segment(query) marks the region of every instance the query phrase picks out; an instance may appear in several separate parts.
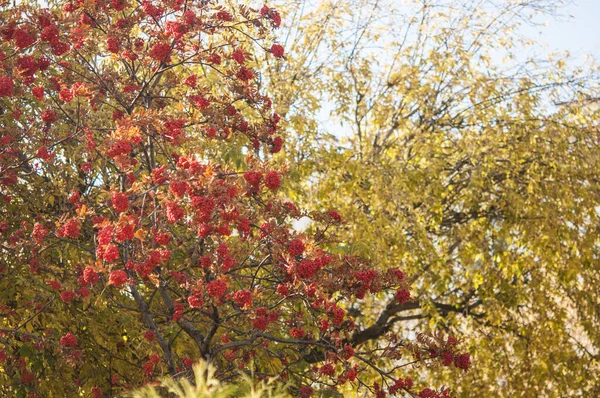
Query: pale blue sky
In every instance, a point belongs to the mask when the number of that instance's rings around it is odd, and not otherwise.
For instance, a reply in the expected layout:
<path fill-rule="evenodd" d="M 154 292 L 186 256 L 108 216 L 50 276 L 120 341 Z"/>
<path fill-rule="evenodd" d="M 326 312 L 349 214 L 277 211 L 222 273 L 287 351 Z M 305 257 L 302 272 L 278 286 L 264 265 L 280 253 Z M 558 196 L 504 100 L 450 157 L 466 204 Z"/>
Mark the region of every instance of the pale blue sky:
<path fill-rule="evenodd" d="M 562 10 L 563 17 L 558 20 L 549 20 L 549 24 L 547 27 L 535 28 L 528 28 L 524 31 L 527 35 L 531 34 L 535 38 L 539 40 L 541 44 L 545 44 L 545 52 L 556 50 L 561 51 L 568 50 L 574 57 L 578 58 L 590 53 L 600 60 L 600 0 L 575 0 L 573 4 L 569 5 Z"/>

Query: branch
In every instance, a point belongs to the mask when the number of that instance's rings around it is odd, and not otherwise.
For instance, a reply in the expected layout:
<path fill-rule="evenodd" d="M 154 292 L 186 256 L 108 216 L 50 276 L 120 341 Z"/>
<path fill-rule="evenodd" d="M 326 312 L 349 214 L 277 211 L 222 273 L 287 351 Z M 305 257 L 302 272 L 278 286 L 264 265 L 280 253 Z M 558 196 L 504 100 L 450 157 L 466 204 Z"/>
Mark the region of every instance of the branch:
<path fill-rule="evenodd" d="M 132 283 L 131 288 L 131 292 L 142 314 L 142 316 L 148 328 L 153 331 L 157 339 L 158 343 L 162 350 L 165 356 L 165 359 L 169 367 L 169 371 L 172 376 L 175 372 L 175 366 L 171 349 L 169 345 L 164 339 L 160 333 L 156 324 L 154 321 L 144 300 L 135 286 Z"/>
<path fill-rule="evenodd" d="M 355 333 L 350 340 L 345 342 L 355 347 L 368 341 L 377 339 L 389 332 L 394 325 L 400 321 L 428 318 L 428 315 L 422 314 L 415 314 L 407 316 L 395 316 L 399 313 L 412 310 L 421 309 L 420 303 L 416 301 L 411 301 L 400 305 L 396 300 L 391 300 L 386 306 L 373 325 L 366 328 Z M 485 314 L 473 314 L 470 311 L 483 303 L 479 300 L 467 306 L 466 302 L 472 296 L 468 296 L 467 300 L 460 306 L 435 302 L 433 303 L 443 315 L 452 312 L 461 313 L 465 316 L 469 315 L 478 318 L 482 318 Z M 325 353 L 322 351 L 314 351 L 303 358 L 309 363 L 315 363 L 325 360 Z"/>
<path fill-rule="evenodd" d="M 200 355 L 204 357 L 206 353 L 203 349 L 205 339 L 202 333 L 196 328 L 186 319 L 181 319 L 177 322 L 181 327 L 196 343 L 200 351 Z M 168 309 L 171 314 L 174 312 L 174 305 L 172 300 L 167 291 L 163 281 L 161 281 L 159 288 L 160 295 Z"/>
<path fill-rule="evenodd" d="M 417 309 L 420 309 L 420 304 L 415 301 L 408 302 L 401 305 L 395 300 L 391 300 L 386 306 L 384 310 L 373 325 L 356 333 L 353 335 L 350 343 L 354 346 L 361 344 L 369 340 L 375 339 L 388 332 L 394 323 L 389 320 L 399 312 Z"/>

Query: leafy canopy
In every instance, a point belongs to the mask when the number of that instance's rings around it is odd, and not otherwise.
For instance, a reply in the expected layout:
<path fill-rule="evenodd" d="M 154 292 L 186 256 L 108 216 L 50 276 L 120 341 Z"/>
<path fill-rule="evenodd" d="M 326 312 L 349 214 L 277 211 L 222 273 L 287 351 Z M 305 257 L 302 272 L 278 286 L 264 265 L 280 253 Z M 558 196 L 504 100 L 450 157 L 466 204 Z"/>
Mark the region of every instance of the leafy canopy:
<path fill-rule="evenodd" d="M 200 358 L 211 362 L 217 380 L 232 381 L 252 362 L 258 379 L 277 377 L 295 396 L 308 397 L 315 391 L 365 390 L 378 395 L 449 396 L 439 383 L 428 387 L 405 376 L 402 369 L 413 363 L 439 363 L 466 371 L 471 357 L 459 350 L 457 338 L 441 333 L 420 336 L 412 344 L 378 324 L 358 327 L 347 303 L 383 296 L 393 298 L 394 306 L 410 302 L 407 278 L 398 267 L 383 269 L 366 259 L 330 251 L 343 218 L 337 211 L 303 212 L 279 191 L 287 169 L 272 160 L 282 148 L 281 123 L 259 73 L 259 54 L 279 63 L 285 52 L 272 33 L 281 23 L 280 13 L 272 7 L 253 8 L 207 1 L 75 0 L 38 3 L 2 1 L 0 12 L 0 127 L 2 144 L 0 153 L 0 393 L 4 396 L 114 396 L 163 375 L 183 377 Z M 309 232 L 297 231 L 291 223 L 305 216 L 320 226 Z"/>
<path fill-rule="evenodd" d="M 348 222 L 340 229 L 339 240 L 329 248 L 348 255 L 368 257 L 381 270 L 399 267 L 408 273 L 418 300 L 400 305 L 384 293 L 350 303 L 358 327 L 373 325 L 407 336 L 431 328 L 462 336 L 475 357 L 474 370 L 458 380 L 452 372 L 414 368 L 413 375 L 450 385 L 459 396 L 554 397 L 598 395 L 599 350 L 598 273 L 599 146 L 598 67 L 592 62 L 580 67 L 567 57 L 555 55 L 545 62 L 524 58 L 531 47 L 521 40 L 519 25 L 552 16 L 560 1 L 383 1 L 375 2 L 358 0 L 346 2 L 299 2 L 302 6 L 290 6 L 284 28 L 290 50 L 286 64 L 262 63 L 279 112 L 294 135 L 286 157 L 299 166 L 290 172 L 294 183 L 287 186 L 289 195 L 311 209 L 336 208 Z"/>

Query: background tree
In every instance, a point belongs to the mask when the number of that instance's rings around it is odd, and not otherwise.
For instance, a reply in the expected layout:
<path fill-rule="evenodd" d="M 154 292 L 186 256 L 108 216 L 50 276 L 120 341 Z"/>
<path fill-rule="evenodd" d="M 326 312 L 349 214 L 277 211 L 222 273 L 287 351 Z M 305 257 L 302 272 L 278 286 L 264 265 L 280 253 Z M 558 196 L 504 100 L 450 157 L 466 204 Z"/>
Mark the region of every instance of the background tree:
<path fill-rule="evenodd" d="M 298 165 L 288 195 L 314 209 L 336 208 L 348 222 L 333 249 L 349 255 L 369 256 L 380 269 L 400 267 L 413 276 L 409 280 L 419 299 L 402 305 L 383 293 L 348 305 L 348 313 L 357 314 L 358 335 L 368 346 L 390 330 L 405 336 L 428 327 L 462 334 L 475 355 L 475 370 L 460 379 L 459 396 L 554 397 L 598 395 L 600 311 L 598 305 L 598 208 L 600 204 L 598 171 L 598 68 L 592 63 L 579 68 L 567 58 L 557 57 L 542 62 L 515 56 L 531 44 L 519 35 L 519 26 L 560 11 L 558 1 L 361 1 L 296 2 L 287 9 L 285 44 L 289 51 L 286 64 L 262 63 L 278 107 L 296 141 L 287 148 L 288 161 Z M 414 372 L 433 380 L 454 384 L 456 375 L 439 371 L 429 373 L 418 367 Z"/>
<path fill-rule="evenodd" d="M 284 144 L 278 130 L 281 122 L 265 92 L 255 54 L 281 59 L 286 51 L 271 34 L 282 23 L 280 13 L 270 5 L 256 8 L 205 1 L 73 1 L 0 3 L 0 134 L 0 215 L 0 396 L 114 396 L 161 375 L 185 376 L 194 362 L 203 358 L 218 370 L 214 377 L 229 383 L 253 362 L 257 378 L 275 377 L 296 386 L 290 390 L 296 396 L 309 397 L 313 391 L 357 390 L 383 397 L 387 392 L 402 396 L 449 396 L 438 382 L 433 390 L 404 376 L 409 364 L 436 363 L 465 370 L 469 367 L 469 354 L 460 352 L 456 338 L 442 333 L 420 335 L 412 344 L 394 334 L 383 335 L 355 325 L 348 303 L 382 293 L 403 305 L 410 302 L 407 279 L 402 270 L 327 251 L 337 240 L 335 232 L 343 220 L 335 210 L 306 214 L 278 193 L 285 170 L 270 161 Z M 307 215 L 320 226 L 308 233 L 293 229 L 291 222 Z M 377 344 L 360 344 L 375 336 Z"/>

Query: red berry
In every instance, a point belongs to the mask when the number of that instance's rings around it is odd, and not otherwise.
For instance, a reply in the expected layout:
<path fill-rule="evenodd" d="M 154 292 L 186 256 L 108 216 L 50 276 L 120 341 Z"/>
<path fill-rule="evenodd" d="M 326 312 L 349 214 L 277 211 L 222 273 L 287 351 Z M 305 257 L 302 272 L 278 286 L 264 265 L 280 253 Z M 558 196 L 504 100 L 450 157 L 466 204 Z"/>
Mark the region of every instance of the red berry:
<path fill-rule="evenodd" d="M 290 243 L 288 247 L 288 251 L 292 256 L 296 256 L 300 255 L 304 252 L 305 248 L 303 241 L 300 239 L 295 239 L 290 242 Z"/>
<path fill-rule="evenodd" d="M 396 298 L 400 304 L 403 304 L 409 301 L 411 297 L 410 293 L 408 290 L 404 289 L 398 289 L 395 295 Z"/>
<path fill-rule="evenodd" d="M 166 43 L 158 43 L 153 45 L 150 51 L 150 56 L 154 59 L 160 62 L 169 62 L 169 56 L 172 50 L 170 45 Z"/>
<path fill-rule="evenodd" d="M 276 190 L 280 187 L 281 183 L 281 179 L 279 173 L 275 171 L 270 171 L 266 173 L 265 180 L 265 186 L 268 188 L 272 190 Z"/>
<path fill-rule="evenodd" d="M 291 329 L 290 330 L 290 336 L 296 339 L 300 339 L 305 336 L 305 332 L 303 329 L 299 328 L 293 328 Z"/>
<path fill-rule="evenodd" d="M 8 76 L 4 76 L 0 77 L 0 97 L 12 97 L 14 93 L 14 83 L 12 79 Z"/>
<path fill-rule="evenodd" d="M 244 309 L 249 308 L 252 304 L 252 295 L 250 291 L 246 290 L 241 290 L 234 293 L 233 299 L 236 304 Z"/>
<path fill-rule="evenodd" d="M 109 262 L 113 262 L 120 258 L 120 254 L 118 248 L 113 244 L 108 244 L 104 249 L 102 257 L 104 261 Z"/>
<path fill-rule="evenodd" d="M 188 297 L 188 304 L 193 308 L 198 308 L 202 306 L 203 305 L 203 301 L 202 297 L 199 292 L 197 292 L 192 295 Z"/>
<path fill-rule="evenodd" d="M 467 370 L 469 369 L 470 365 L 470 355 L 467 353 L 463 353 L 465 354 L 460 354 L 456 356 L 455 355 L 454 362 L 455 366 L 460 369 Z"/>
<path fill-rule="evenodd" d="M 83 278 L 86 283 L 91 285 L 96 283 L 99 281 L 99 277 L 96 271 L 90 267 L 86 267 L 83 273 Z"/>
<path fill-rule="evenodd" d="M 276 58 L 280 58 L 284 56 L 284 47 L 278 44 L 273 44 L 270 50 L 270 51 Z"/>
<path fill-rule="evenodd" d="M 214 280 L 206 285 L 206 287 L 208 294 L 212 297 L 219 298 L 225 295 L 227 289 L 227 285 L 224 281 L 220 280 Z"/>
<path fill-rule="evenodd" d="M 77 345 L 77 338 L 70 332 L 66 334 L 60 339 L 60 344 L 64 347 L 73 347 Z"/>
<path fill-rule="evenodd" d="M 109 284 L 116 286 L 114 287 L 119 287 L 123 285 L 127 281 L 128 277 L 127 273 L 123 270 L 115 270 L 117 271 L 112 271 L 109 276 Z"/>
<path fill-rule="evenodd" d="M 126 211 L 129 207 L 129 200 L 127 196 L 125 194 L 117 192 L 112 195 L 111 200 L 114 209 L 119 213 Z"/>
<path fill-rule="evenodd" d="M 72 291 L 63 291 L 61 294 L 61 300 L 64 302 L 68 302 L 72 300 L 75 296 L 75 293 Z"/>

